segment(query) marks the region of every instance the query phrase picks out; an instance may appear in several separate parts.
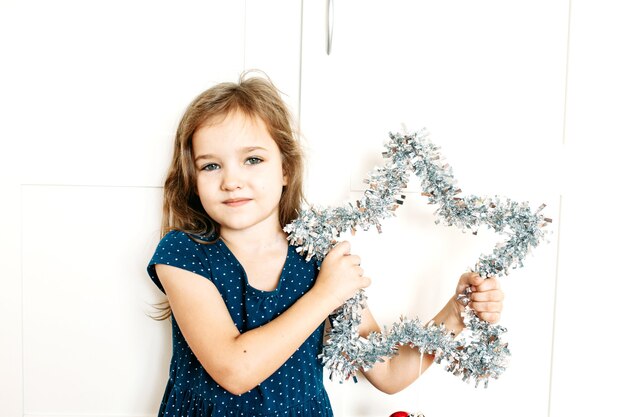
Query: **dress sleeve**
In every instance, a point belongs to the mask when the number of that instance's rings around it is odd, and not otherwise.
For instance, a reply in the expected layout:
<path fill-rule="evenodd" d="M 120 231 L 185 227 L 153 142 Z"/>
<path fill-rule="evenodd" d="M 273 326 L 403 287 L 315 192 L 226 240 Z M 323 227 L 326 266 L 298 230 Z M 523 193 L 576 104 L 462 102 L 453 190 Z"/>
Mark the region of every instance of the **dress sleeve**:
<path fill-rule="evenodd" d="M 192 272 L 207 278 L 211 279 L 210 273 L 208 265 L 204 259 L 203 252 L 199 246 L 203 244 L 193 241 L 188 234 L 180 231 L 171 231 L 162 238 L 157 247 L 153 256 L 148 265 L 147 270 L 150 277 L 157 287 L 164 293 L 166 293 L 157 275 L 155 265 L 160 264 L 170 265 L 176 267 Z"/>

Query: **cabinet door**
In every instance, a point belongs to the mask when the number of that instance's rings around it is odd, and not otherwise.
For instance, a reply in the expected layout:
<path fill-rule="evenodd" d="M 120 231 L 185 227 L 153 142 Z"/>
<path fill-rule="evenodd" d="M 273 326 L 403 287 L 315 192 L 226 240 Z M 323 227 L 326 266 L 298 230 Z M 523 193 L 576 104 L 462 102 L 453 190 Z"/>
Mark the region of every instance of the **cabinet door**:
<path fill-rule="evenodd" d="M 161 187 L 171 155 L 176 125 L 187 104 L 200 92 L 219 81 L 235 80 L 244 67 L 245 0 L 222 2 L 198 0 L 179 2 L 149 1 L 32 1 L 0 3 L 0 53 L 3 63 L 0 72 L 0 162 L 0 184 L 3 191 L 0 240 L 3 289 L 0 295 L 3 334 L 0 345 L 0 416 L 37 415 L 155 415 L 166 384 L 171 348 L 170 324 L 149 319 L 150 304 L 162 300 L 161 296 L 144 271 L 159 238 Z"/>
<path fill-rule="evenodd" d="M 218 2 L 189 1 L 178 4 L 148 1 L 98 1 L 86 2 L 66 0 L 59 2 L 32 1 L 5 5 L 3 34 L 14 41 L 3 46 L 9 65 L 3 73 L 3 100 L 11 104 L 6 115 L 14 129 L 12 142 L 23 146 L 23 154 L 28 155 L 20 174 L 22 183 L 126 185 L 161 185 L 171 149 L 172 135 L 185 106 L 201 91 L 220 81 L 236 79 L 244 64 L 245 6 L 243 0 L 222 4 Z"/>
<path fill-rule="evenodd" d="M 626 197 L 622 189 L 626 171 L 624 157 L 626 101 L 626 55 L 624 45 L 626 38 L 626 3 L 618 1 L 572 2 L 571 11 L 567 105 L 565 129 L 566 165 L 562 175 L 566 185 L 563 195 L 562 219 L 560 228 L 558 300 L 556 304 L 550 416 L 610 415 L 622 407 L 624 395 L 623 383 L 616 383 L 618 376 L 626 374 L 626 362 L 613 359 L 612 346 L 624 339 L 612 317 L 622 317 L 626 287 L 624 276 L 624 240 L 626 224 L 623 220 Z M 597 341 L 589 346 L 587 340 Z M 574 347 L 583 346 L 582 351 Z"/>
<path fill-rule="evenodd" d="M 554 159 L 560 156 L 563 130 L 567 43 L 568 2 L 424 1 L 375 1 L 335 0 L 328 3 L 304 0 L 303 13 L 301 124 L 310 152 L 308 195 L 310 203 L 333 205 L 358 199 L 365 188 L 361 181 L 374 165 L 384 163 L 380 155 L 388 132 L 414 131 L 426 126 L 448 160 L 464 194 L 503 195 L 537 205 L 545 201 L 556 225 L 560 201 Z M 427 415 L 462 415 L 471 404 L 482 415 L 541 415 L 548 406 L 556 248 L 555 243 L 542 245 L 528 261 L 526 267 L 501 280 L 507 297 L 502 324 L 508 327 L 513 359 L 504 376 L 484 391 L 468 386 L 436 365 L 405 391 L 389 398 L 365 383 L 329 385 L 338 414 L 348 416 L 383 416 L 399 409 L 423 412 Z M 384 323 L 396 321 L 401 314 L 418 315 L 427 322 L 453 293 L 457 278 L 500 238 L 485 230 L 471 236 L 433 223 L 433 207 L 424 204 L 417 181 L 411 182 L 406 204 L 397 211 L 398 218 L 385 221 L 382 234 L 358 232 L 352 241 L 374 283 L 367 291 L 374 314 Z M 526 399 L 520 404 L 516 397 L 522 388 Z M 526 301 L 532 298 L 537 303 L 530 312 Z M 328 54 L 329 25 L 332 33 L 332 46 Z M 539 298 L 529 287 L 541 288 Z"/>

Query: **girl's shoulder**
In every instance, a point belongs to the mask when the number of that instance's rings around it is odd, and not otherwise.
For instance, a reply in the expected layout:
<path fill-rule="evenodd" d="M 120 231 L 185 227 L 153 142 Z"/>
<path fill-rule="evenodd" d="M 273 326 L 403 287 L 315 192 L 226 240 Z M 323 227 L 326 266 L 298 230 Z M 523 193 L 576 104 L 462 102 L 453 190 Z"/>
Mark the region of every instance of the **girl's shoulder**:
<path fill-rule="evenodd" d="M 170 231 L 161 238 L 159 245 L 163 244 L 163 243 L 171 245 L 188 245 L 193 246 L 206 244 L 210 244 L 215 242 L 215 240 L 208 237 L 190 233 L 181 230 L 175 229 Z"/>
<path fill-rule="evenodd" d="M 155 265 L 160 264 L 168 265 L 180 268 L 210 278 L 210 264 L 207 258 L 211 252 L 209 247 L 213 246 L 210 240 L 178 230 L 172 230 L 162 237 L 148 265 L 148 273 L 157 286 L 163 291 L 155 269 Z"/>
<path fill-rule="evenodd" d="M 181 258 L 179 257 L 187 258 L 197 256 L 207 257 L 217 245 L 218 240 L 209 238 L 179 230 L 172 230 L 162 237 L 155 251 L 155 255 L 159 255 L 164 258 L 168 257 Z"/>

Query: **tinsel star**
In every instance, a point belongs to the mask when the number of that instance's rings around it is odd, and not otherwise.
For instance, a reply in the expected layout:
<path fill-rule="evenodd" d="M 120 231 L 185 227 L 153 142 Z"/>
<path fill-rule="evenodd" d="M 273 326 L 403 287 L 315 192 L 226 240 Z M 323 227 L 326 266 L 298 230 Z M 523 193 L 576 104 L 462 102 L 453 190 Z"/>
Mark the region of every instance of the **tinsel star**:
<path fill-rule="evenodd" d="M 300 213 L 299 217 L 285 227 L 289 242 L 309 259 L 315 257 L 321 262 L 343 232 L 360 229 L 367 230 L 374 225 L 380 233 L 382 220 L 395 215 L 395 211 L 405 200 L 403 193 L 412 174 L 421 179 L 422 195 L 427 197 L 429 203 L 437 206 L 435 223 L 440 223 L 476 233 L 482 224 L 509 238 L 497 244 L 491 253 L 481 255 L 472 269 L 484 277 L 507 275 L 511 269 L 522 267 L 526 255 L 545 238 L 544 227 L 552 221 L 541 214 L 544 205 L 533 211 L 527 204 L 500 197 L 460 196 L 461 191 L 457 186 L 450 166 L 444 163 L 437 146 L 429 140 L 425 129 L 412 134 L 391 134 L 383 156 L 388 160 L 382 168 L 375 168 L 364 181 L 369 185 L 362 198 L 355 202 L 339 207 L 324 208 L 312 207 Z M 361 321 L 361 311 L 366 301 L 365 293 L 360 291 L 333 314 L 329 338 L 321 355 L 322 362 L 329 369 L 331 378 L 338 377 L 340 381 L 353 377 L 359 369 L 367 370 L 376 363 L 394 355 L 399 345 L 409 345 L 434 356 L 437 363 L 446 362 L 446 369 L 467 381 L 474 380 L 477 386 L 482 381 L 486 387 L 489 379 L 499 377 L 506 367 L 506 359 L 510 355 L 507 344 L 501 339 L 506 328 L 481 321 L 470 308 L 466 307 L 464 315 L 465 331 L 457 338 L 441 325 L 424 325 L 417 319 L 402 319 L 394 324 L 384 333 L 371 333 L 367 339 L 358 337 L 358 327 Z M 469 294 L 461 294 L 459 300 L 467 302 Z"/>

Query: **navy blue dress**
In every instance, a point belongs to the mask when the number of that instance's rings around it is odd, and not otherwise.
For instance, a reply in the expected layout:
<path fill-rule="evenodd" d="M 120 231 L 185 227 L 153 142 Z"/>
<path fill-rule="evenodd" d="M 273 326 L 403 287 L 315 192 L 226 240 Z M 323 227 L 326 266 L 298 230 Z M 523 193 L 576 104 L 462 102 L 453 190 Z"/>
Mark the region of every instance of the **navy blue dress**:
<path fill-rule="evenodd" d="M 331 406 L 323 384 L 322 366 L 318 358 L 323 343 L 323 323 L 318 327 L 289 359 L 273 374 L 253 389 L 241 395 L 233 395 L 218 385 L 204 369 L 189 347 L 180 330 L 174 316 L 172 316 L 173 353 L 170 366 L 169 377 L 159 412 L 159 417 L 190 416 L 333 416 Z M 242 333 L 266 324 L 286 310 L 313 286 L 318 271 L 314 261 L 308 262 L 290 246 L 277 288 L 272 291 L 262 291 L 250 286 L 242 266 L 225 244 L 220 240 L 213 244 L 197 243 L 181 231 L 171 231 L 161 240 L 148 266 L 148 273 L 156 285 L 164 292 L 155 270 L 155 264 L 166 264 L 193 272 L 211 281 L 219 291 L 238 330 Z"/>

